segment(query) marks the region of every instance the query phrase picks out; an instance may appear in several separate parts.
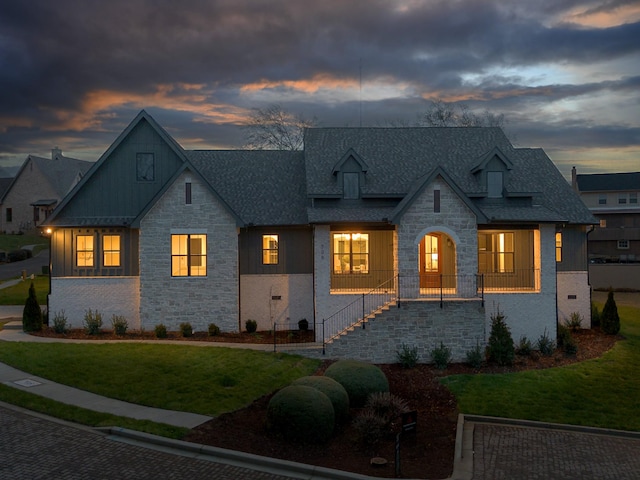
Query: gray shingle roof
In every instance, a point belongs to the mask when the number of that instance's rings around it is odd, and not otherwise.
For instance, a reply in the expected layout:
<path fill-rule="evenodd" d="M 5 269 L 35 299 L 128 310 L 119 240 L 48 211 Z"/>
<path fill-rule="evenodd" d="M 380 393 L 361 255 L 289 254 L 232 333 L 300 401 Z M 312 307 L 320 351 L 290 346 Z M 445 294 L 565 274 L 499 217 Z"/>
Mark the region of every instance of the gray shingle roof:
<path fill-rule="evenodd" d="M 341 196 L 341 188 L 331 171 L 349 149 L 353 149 L 369 167 L 361 191 L 364 196 L 407 195 L 418 178 L 431 172 L 438 167 L 443 168 L 462 191 L 469 196 L 482 196 L 486 190 L 478 174 L 472 174 L 488 153 L 497 149 L 509 160 L 511 168 L 505 178 L 505 190 L 511 194 L 534 195 L 526 192 L 541 192 L 527 209 L 522 203 L 504 199 L 502 205 L 491 205 L 489 211 L 483 212 L 488 218 L 507 219 L 519 212 L 523 221 L 557 221 L 588 224 L 597 222 L 542 149 L 514 148 L 500 128 L 445 127 L 441 128 L 320 128 L 307 130 L 305 137 L 305 156 L 308 194 L 312 197 Z M 477 202 L 478 209 L 486 208 L 481 202 Z M 510 204 L 518 206 L 517 212 Z"/>
<path fill-rule="evenodd" d="M 631 172 L 629 173 L 590 174 L 581 174 L 577 175 L 577 179 L 578 187 L 581 192 L 596 191 L 619 191 L 640 190 L 640 172 Z"/>
<path fill-rule="evenodd" d="M 63 198 L 75 184 L 92 166 L 93 162 L 86 161 L 58 155 L 55 159 L 39 157 L 31 155 L 31 161 L 35 163 L 59 196 Z"/>
<path fill-rule="evenodd" d="M 306 211 L 307 203 L 304 168 L 304 157 L 302 152 L 261 150 L 219 151 L 206 151 L 197 150 L 184 152 L 192 164 L 246 224 L 265 225 L 302 225 L 308 223 Z"/>

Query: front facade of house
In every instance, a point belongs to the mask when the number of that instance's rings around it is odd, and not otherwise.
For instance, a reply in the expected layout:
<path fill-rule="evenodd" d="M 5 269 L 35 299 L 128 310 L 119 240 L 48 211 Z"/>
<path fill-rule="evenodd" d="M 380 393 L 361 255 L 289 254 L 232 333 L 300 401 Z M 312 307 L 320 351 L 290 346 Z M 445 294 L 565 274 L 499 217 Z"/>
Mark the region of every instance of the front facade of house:
<path fill-rule="evenodd" d="M 515 149 L 499 128 L 347 128 L 307 130 L 303 152 L 261 151 L 188 151 L 179 146 L 145 111 L 140 113 L 52 215 L 52 285 L 48 305 L 52 314 L 63 310 L 71 325 L 80 326 L 86 309 L 99 310 L 105 318 L 124 314 L 132 328 L 152 329 L 161 322 L 173 331 L 186 320 L 198 331 L 213 323 L 228 331 L 242 330 L 247 319 L 257 320 L 259 329 L 296 328 L 299 320 L 306 318 L 331 355 L 387 361 L 402 343 L 428 350 L 441 341 L 454 343 L 454 358 L 489 337 L 490 319 L 498 310 L 505 314 L 515 340 L 523 336 L 535 341 L 542 333 L 555 334 L 557 320 L 579 311 L 589 326 L 590 294 L 587 272 L 586 229 L 595 220 L 541 149 Z M 368 317 L 369 327 L 340 339 L 331 337 Z"/>

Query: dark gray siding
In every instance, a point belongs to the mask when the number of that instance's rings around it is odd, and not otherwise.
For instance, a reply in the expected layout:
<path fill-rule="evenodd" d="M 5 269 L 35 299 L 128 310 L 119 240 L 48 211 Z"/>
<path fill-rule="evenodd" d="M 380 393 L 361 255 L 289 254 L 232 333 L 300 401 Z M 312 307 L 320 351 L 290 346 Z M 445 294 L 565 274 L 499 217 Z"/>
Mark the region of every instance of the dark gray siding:
<path fill-rule="evenodd" d="M 53 234 L 51 257 L 53 277 L 78 276 L 139 276 L 139 250 L 138 246 L 139 238 L 138 230 L 122 228 L 66 228 L 55 230 Z M 121 256 L 120 267 L 103 267 L 102 254 L 102 235 L 119 235 L 121 239 L 120 252 Z M 77 235 L 91 235 L 94 239 L 94 267 L 77 267 L 76 262 L 76 240 Z"/>
<path fill-rule="evenodd" d="M 271 228 L 265 227 L 255 228 L 242 228 L 239 237 L 239 262 L 241 275 L 254 274 L 313 274 L 313 236 L 311 227 L 277 227 Z M 277 265 L 263 265 L 262 260 L 262 237 L 266 234 L 279 234 L 279 261 Z"/>
<path fill-rule="evenodd" d="M 587 242 L 586 230 L 586 226 L 566 226 L 560 230 L 562 233 L 562 261 L 557 263 L 557 271 L 586 271 L 588 267 Z"/>

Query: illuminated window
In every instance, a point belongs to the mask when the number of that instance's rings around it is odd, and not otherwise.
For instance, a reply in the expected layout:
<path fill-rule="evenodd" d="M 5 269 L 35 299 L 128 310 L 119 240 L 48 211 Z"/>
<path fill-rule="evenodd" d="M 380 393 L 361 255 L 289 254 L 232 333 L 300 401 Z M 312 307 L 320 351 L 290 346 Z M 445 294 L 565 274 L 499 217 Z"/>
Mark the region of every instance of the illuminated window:
<path fill-rule="evenodd" d="M 600 219 L 599 222 L 599 226 L 602 228 L 606 228 L 607 224 L 607 223 L 606 219 Z"/>
<path fill-rule="evenodd" d="M 555 235 L 555 242 L 556 258 L 556 262 L 561 262 L 562 260 L 562 233 L 558 231 Z"/>
<path fill-rule="evenodd" d="M 262 260 L 263 264 L 268 265 L 277 265 L 279 260 L 279 252 L 278 235 L 268 234 L 262 236 Z"/>
<path fill-rule="evenodd" d="M 91 235 L 78 235 L 76 238 L 76 263 L 78 267 L 94 267 L 94 237 Z"/>
<path fill-rule="evenodd" d="M 202 234 L 171 234 L 172 255 L 171 268 L 172 276 L 206 276 L 207 272 L 206 241 L 206 235 Z"/>
<path fill-rule="evenodd" d="M 425 262 L 424 264 L 425 272 L 439 272 L 439 255 L 438 248 L 439 240 L 437 236 L 431 235 L 425 235 Z"/>
<path fill-rule="evenodd" d="M 369 235 L 358 233 L 335 233 L 333 236 L 333 272 L 336 274 L 365 274 L 369 273 Z"/>
<path fill-rule="evenodd" d="M 497 232 L 495 233 L 478 233 L 478 246 L 479 250 L 478 255 L 479 271 L 482 273 L 514 273 L 514 232 Z"/>
<path fill-rule="evenodd" d="M 120 243 L 120 235 L 103 235 L 103 265 L 106 267 L 120 267 L 120 254 L 121 250 Z"/>

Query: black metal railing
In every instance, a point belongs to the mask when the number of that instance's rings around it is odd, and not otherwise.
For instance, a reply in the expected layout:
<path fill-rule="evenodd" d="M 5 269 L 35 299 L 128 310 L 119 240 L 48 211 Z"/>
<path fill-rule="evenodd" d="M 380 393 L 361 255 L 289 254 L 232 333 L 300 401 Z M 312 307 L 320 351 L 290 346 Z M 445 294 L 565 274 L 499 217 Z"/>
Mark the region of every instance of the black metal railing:
<path fill-rule="evenodd" d="M 357 298 L 347 305 L 332 315 L 322 320 L 323 355 L 325 352 L 325 347 L 327 343 L 350 329 L 359 327 L 366 328 L 366 319 L 381 309 L 391 304 L 397 300 L 397 277 L 393 276 L 365 293 L 358 294 Z"/>

